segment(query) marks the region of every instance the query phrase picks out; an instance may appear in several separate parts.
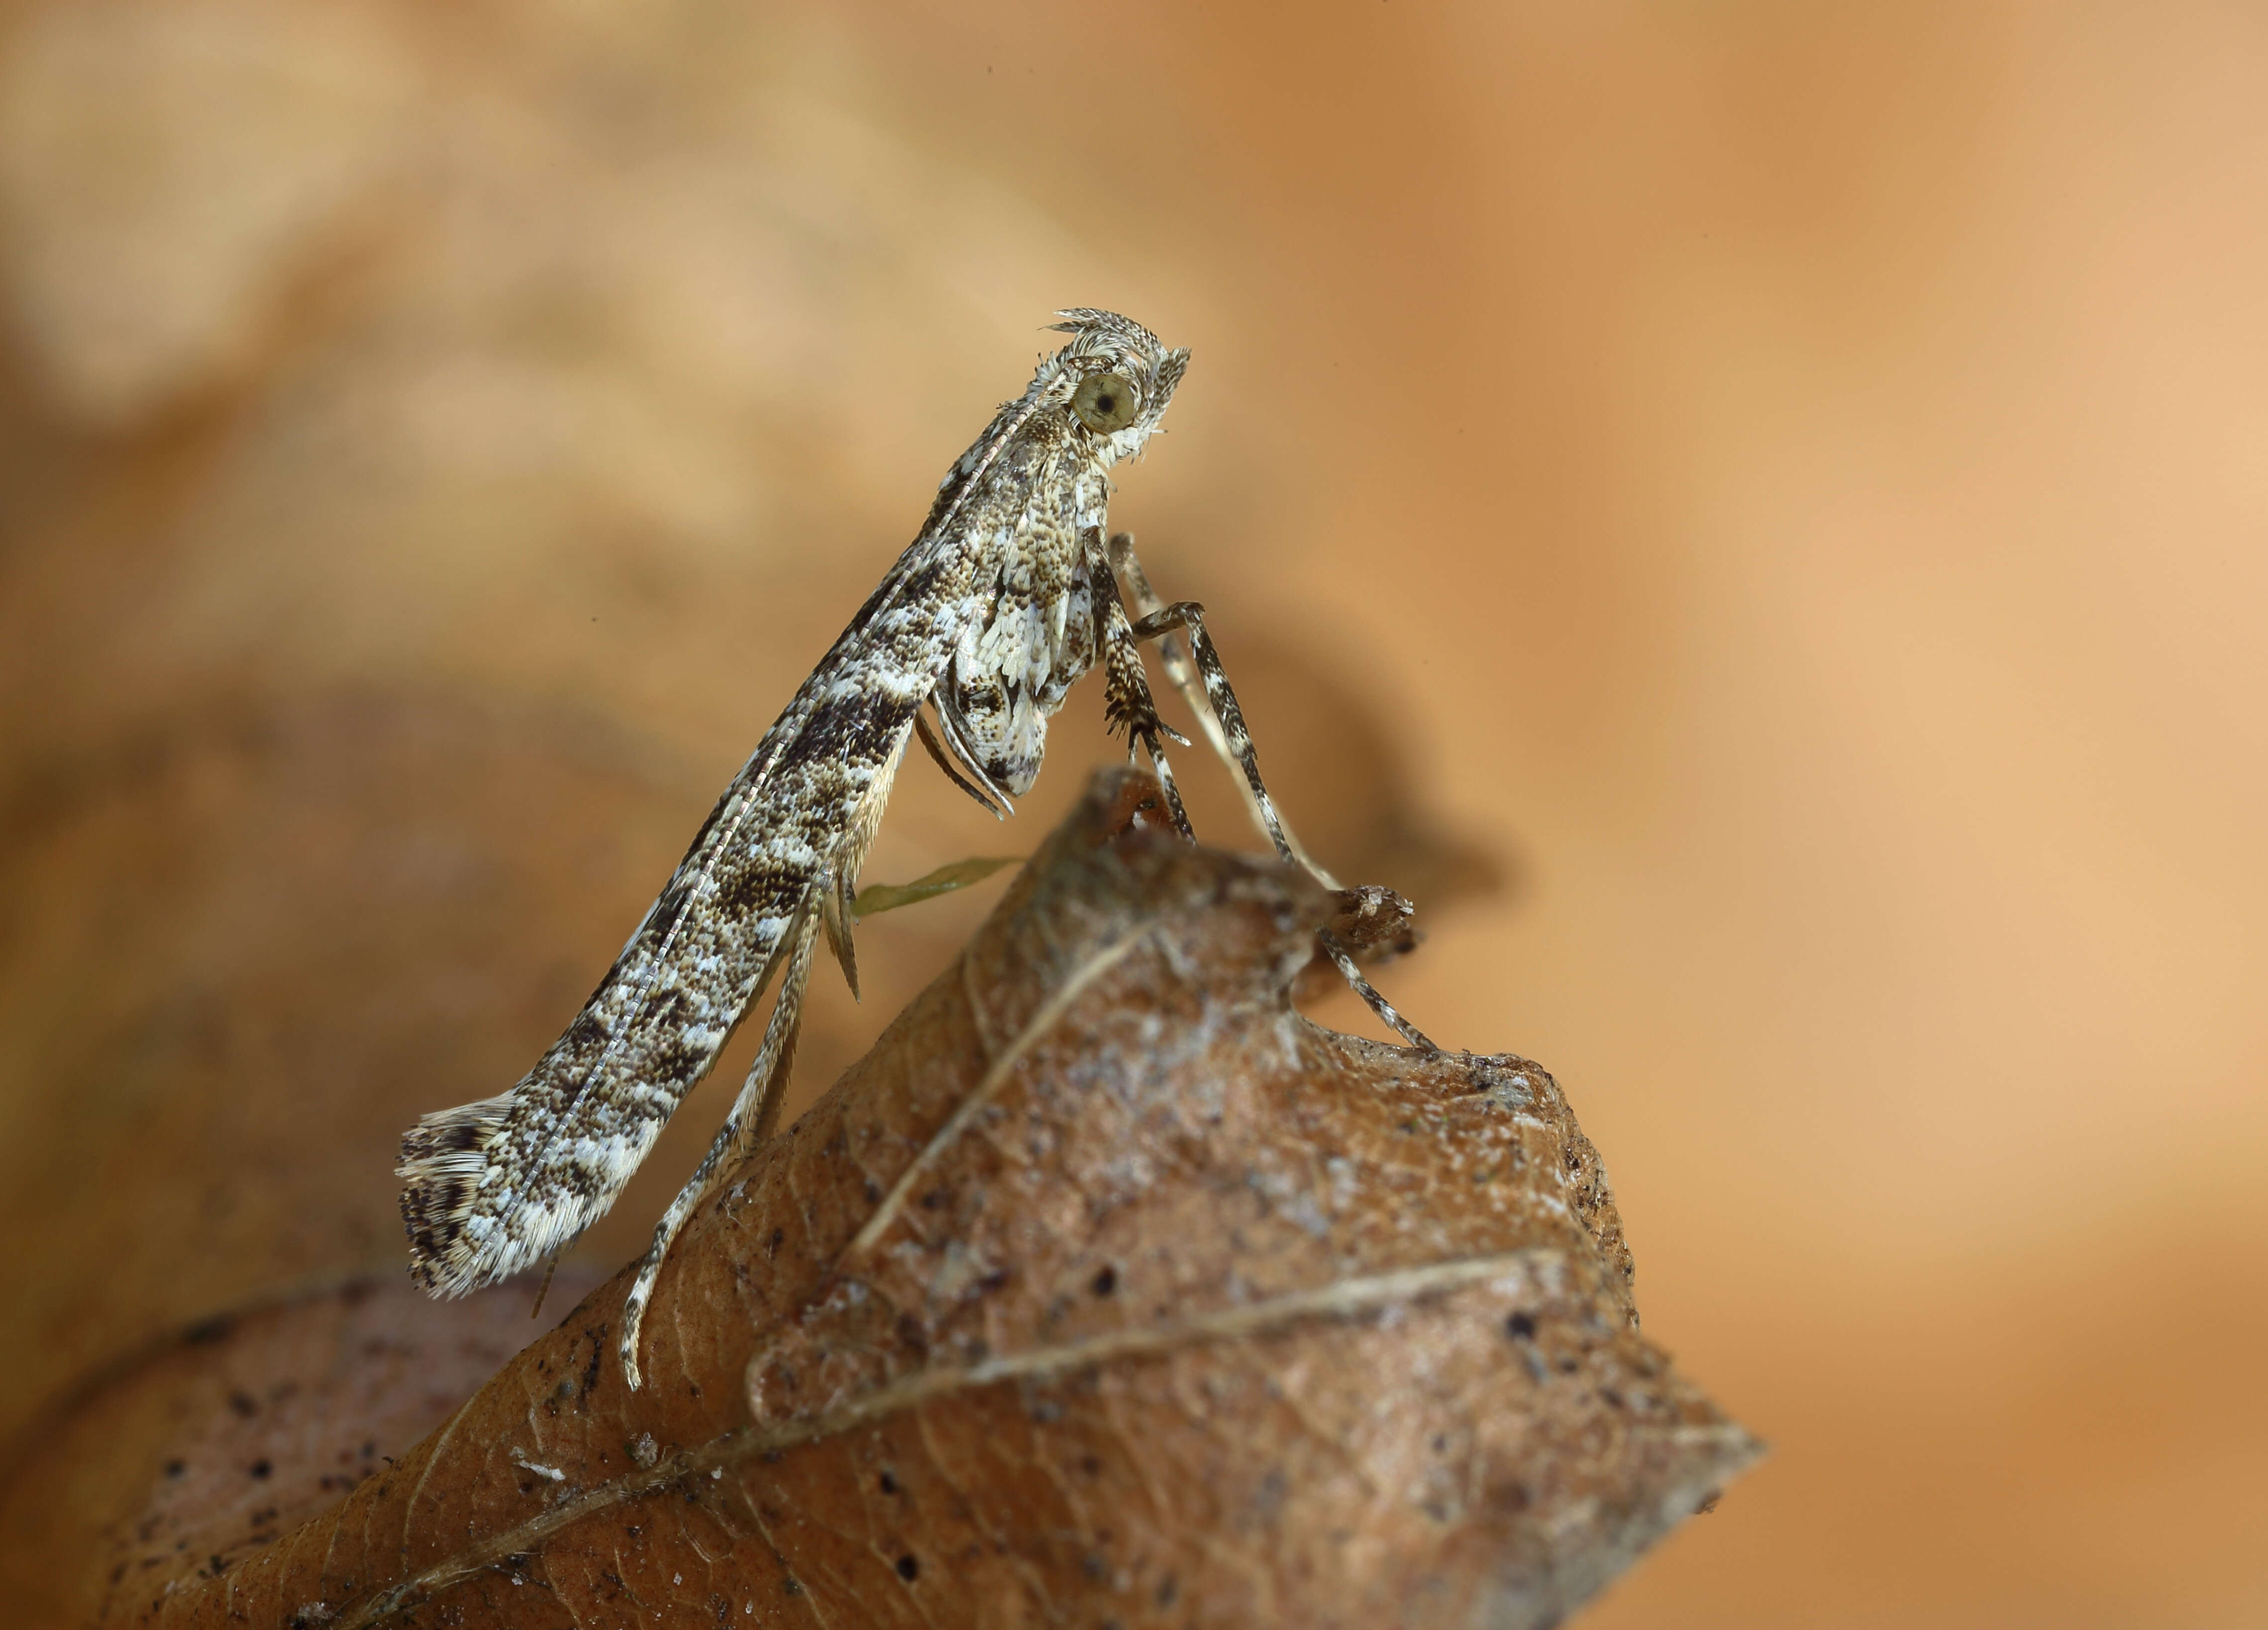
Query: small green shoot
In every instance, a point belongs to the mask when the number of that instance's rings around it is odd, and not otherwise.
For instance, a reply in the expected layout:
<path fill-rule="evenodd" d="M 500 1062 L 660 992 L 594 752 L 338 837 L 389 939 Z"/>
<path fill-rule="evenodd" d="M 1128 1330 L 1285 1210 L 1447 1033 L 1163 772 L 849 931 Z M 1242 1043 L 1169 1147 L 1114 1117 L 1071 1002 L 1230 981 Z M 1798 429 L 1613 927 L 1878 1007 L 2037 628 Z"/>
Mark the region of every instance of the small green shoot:
<path fill-rule="evenodd" d="M 1020 864 L 1022 857 L 972 857 L 946 864 L 905 885 L 880 884 L 861 888 L 852 902 L 853 915 L 861 918 L 921 902 L 973 885 L 1005 867 Z"/>

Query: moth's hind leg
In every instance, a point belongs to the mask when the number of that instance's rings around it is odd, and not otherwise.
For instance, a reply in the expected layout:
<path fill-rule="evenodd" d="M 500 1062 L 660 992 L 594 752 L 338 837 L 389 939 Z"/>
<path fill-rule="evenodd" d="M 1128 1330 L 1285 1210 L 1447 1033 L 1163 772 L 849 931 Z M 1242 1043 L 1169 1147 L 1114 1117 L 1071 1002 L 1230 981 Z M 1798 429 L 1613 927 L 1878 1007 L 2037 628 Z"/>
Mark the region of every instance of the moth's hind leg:
<path fill-rule="evenodd" d="M 1336 894 L 1348 895 L 1298 846 L 1285 826 L 1263 783 L 1251 736 L 1217 651 L 1204 631 L 1202 605 L 1186 601 L 1159 608 L 1132 624 L 1129 633 L 1135 641 L 1162 638 L 1175 630 L 1186 631 L 1207 706 L 1219 725 L 1222 742 L 1245 778 L 1255 810 L 1278 852 L 1285 862 L 1303 867 Z M 1319 931 L 1318 942 L 1351 986 L 1379 1017 L 1412 1046 L 1432 1054 L 1442 1050 L 1410 1023 L 1363 976 L 1344 940 L 1329 928 Z"/>
<path fill-rule="evenodd" d="M 699 1166 L 661 1218 L 623 1306 L 619 1351 L 626 1377 L 633 1391 L 642 1387 L 639 1345 L 643 1313 L 649 1303 L 669 1250 L 684 1224 L 711 1189 L 718 1175 L 738 1156 L 767 1139 L 776 1122 L 799 1030 L 801 1004 L 819 934 L 820 911 L 815 903 L 806 902 L 794 927 L 789 963 L 757 1054 L 730 1111 Z"/>

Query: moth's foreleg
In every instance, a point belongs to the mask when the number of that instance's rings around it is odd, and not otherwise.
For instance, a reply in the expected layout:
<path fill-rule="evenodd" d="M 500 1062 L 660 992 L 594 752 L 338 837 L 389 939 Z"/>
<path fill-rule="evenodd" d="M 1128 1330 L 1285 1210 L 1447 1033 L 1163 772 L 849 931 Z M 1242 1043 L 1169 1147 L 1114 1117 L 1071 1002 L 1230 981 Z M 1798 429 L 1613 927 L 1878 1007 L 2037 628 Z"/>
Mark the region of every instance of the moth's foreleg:
<path fill-rule="evenodd" d="M 1323 886 L 1336 891 L 1342 886 L 1310 855 L 1289 824 L 1258 795 L 1209 699 L 1209 687 L 1171 632 L 1159 637 L 1159 653 L 1167 679 L 1180 691 L 1215 753 L 1239 777 L 1238 785 L 1256 826 L 1280 849 L 1288 843 L 1292 857 Z M 1116 533 L 1108 539 L 1108 563 L 1116 579 L 1121 580 L 1137 616 L 1147 620 L 1166 609 L 1134 551 L 1135 538 L 1129 533 Z"/>
<path fill-rule="evenodd" d="M 1095 558 L 1090 572 L 1101 626 L 1106 689 L 1106 725 L 1110 730 L 1126 729 L 1130 763 L 1138 746 L 1147 751 L 1166 798 L 1170 816 L 1182 837 L 1194 843 L 1195 837 L 1160 738 L 1167 736 L 1185 746 L 1189 740 L 1163 721 L 1156 711 L 1134 627 L 1129 618 L 1107 563 Z"/>
<path fill-rule="evenodd" d="M 642 1386 L 639 1341 L 643 1314 L 650 1302 L 669 1249 L 688 1219 L 736 1158 L 768 1138 L 776 1123 L 799 1031 L 802 1001 L 819 934 L 821 913 L 816 901 L 807 900 L 792 929 L 790 959 L 760 1047 L 733 1105 L 699 1166 L 661 1218 L 623 1306 L 619 1350 L 626 1378 L 634 1391 Z"/>
<path fill-rule="evenodd" d="M 1134 616 L 1145 618 L 1163 609 L 1166 602 L 1157 594 L 1134 550 L 1134 535 L 1122 532 L 1111 535 L 1108 542 L 1108 560 L 1132 603 Z M 1202 724 L 1210 718 L 1203 702 L 1202 686 L 1179 641 L 1168 634 L 1159 640 L 1160 657 L 1169 682 L 1174 684 Z"/>
<path fill-rule="evenodd" d="M 1264 830 L 1279 855 L 1285 862 L 1314 869 L 1291 842 L 1262 778 L 1251 737 L 1217 652 L 1204 630 L 1202 605 L 1183 601 L 1159 608 L 1131 625 L 1130 635 L 1137 641 L 1158 638 L 1176 629 L 1187 631 L 1210 711 L 1219 725 L 1229 753 L 1242 773 L 1259 812 Z M 1321 877 L 1328 888 L 1338 889 L 1335 881 Z"/>

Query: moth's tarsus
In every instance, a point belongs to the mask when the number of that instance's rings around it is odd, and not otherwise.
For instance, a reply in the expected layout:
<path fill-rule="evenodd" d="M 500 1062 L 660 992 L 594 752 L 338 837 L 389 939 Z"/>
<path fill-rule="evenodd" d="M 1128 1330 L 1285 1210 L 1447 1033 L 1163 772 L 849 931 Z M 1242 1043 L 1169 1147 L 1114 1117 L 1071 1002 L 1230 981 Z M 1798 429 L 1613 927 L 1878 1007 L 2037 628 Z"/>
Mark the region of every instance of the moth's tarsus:
<path fill-rule="evenodd" d="M 1237 769 L 1248 803 L 1278 852 L 1336 889 L 1282 822 L 1263 784 L 1249 734 L 1195 603 L 1160 604 L 1125 535 L 1108 534 L 1108 472 L 1154 434 L 1189 359 L 1124 316 L 1083 307 L 1057 313 L 1069 339 L 948 471 L 921 531 L 762 739 L 697 835 L 673 877 L 576 1020 L 508 1094 L 424 1117 L 403 1140 L 400 1176 L 414 1279 L 433 1294 L 462 1294 L 557 1253 L 606 1211 L 774 975 L 784 975 L 756 1063 L 703 1162 L 660 1221 L 623 1311 L 621 1351 L 631 1385 L 638 1385 L 637 1331 L 672 1241 L 719 1175 L 770 1131 L 794 1050 L 810 962 L 822 931 L 857 992 L 849 904 L 907 741 L 914 734 L 955 783 L 997 815 L 1009 814 L 1039 772 L 1048 725 L 1072 684 L 1100 660 L 1106 672 L 1106 719 L 1152 761 L 1175 830 L 1193 837 L 1164 748 L 1188 741 L 1159 718 L 1138 647 L 1151 638 L 1213 747 Z M 1342 948 L 1332 954 L 1355 988 L 1413 1044 L 1431 1048 L 1366 983 Z M 1186 632 L 1196 668 L 1183 659 L 1174 633 Z"/>
<path fill-rule="evenodd" d="M 1351 953 L 1336 934 L 1327 929 L 1319 932 L 1319 941 L 1341 974 L 1382 1022 L 1399 1034 L 1411 1046 L 1430 1055 L 1440 1056 L 1444 1050 L 1404 1019 L 1388 1000 L 1370 984 L 1353 960 Z"/>

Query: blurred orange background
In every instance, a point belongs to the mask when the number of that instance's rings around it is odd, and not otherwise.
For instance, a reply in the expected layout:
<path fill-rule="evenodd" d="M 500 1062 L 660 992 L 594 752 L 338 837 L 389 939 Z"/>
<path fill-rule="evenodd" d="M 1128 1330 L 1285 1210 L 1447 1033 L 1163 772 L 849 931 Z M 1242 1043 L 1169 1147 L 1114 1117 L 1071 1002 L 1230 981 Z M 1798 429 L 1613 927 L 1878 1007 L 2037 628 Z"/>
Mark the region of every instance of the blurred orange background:
<path fill-rule="evenodd" d="M 1615 1176 L 1648 1327 L 1775 1455 L 1590 1610 L 1591 1626 L 2242 1626 L 2268 1623 L 2268 11 L 2244 5 L 1063 7 L 18 0 L 0 25 L 0 1047 L 9 1434 L 32 1431 L 77 1378 L 201 1313 L 324 1272 L 399 1270 L 392 1140 L 415 1113 L 502 1089 L 573 1010 L 747 749 L 916 526 L 945 467 L 1024 378 L 1056 306 L 1116 306 L 1196 353 L 1163 436 L 1116 500 L 1164 594 L 1204 599 L 1286 805 L 1334 868 L 1442 896 L 1424 951 L 1381 979 L 1446 1044 L 1530 1054 L 1558 1074 Z M 911 765 L 869 877 L 1029 846 L 1109 748 L 1082 690 L 1032 807 L 1005 830 Z M 869 925 L 863 1008 L 822 976 L 797 1091 L 806 1101 L 946 960 L 982 899 Z M 632 1250 L 715 1123 L 696 1104 L 590 1250 Z M 1212 837 L 1248 844 L 1216 772 L 1190 757 Z"/>

